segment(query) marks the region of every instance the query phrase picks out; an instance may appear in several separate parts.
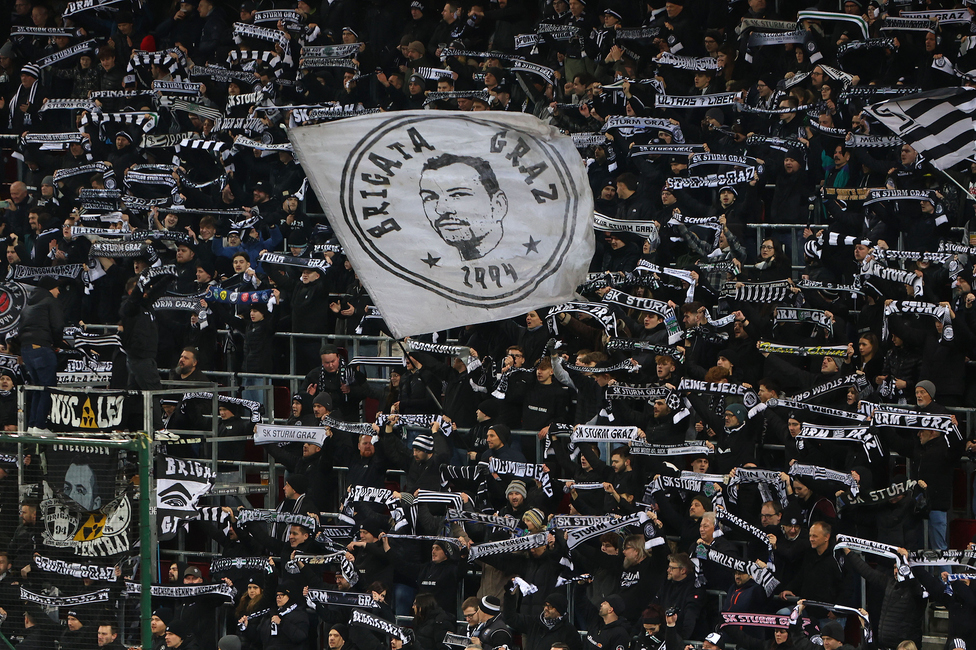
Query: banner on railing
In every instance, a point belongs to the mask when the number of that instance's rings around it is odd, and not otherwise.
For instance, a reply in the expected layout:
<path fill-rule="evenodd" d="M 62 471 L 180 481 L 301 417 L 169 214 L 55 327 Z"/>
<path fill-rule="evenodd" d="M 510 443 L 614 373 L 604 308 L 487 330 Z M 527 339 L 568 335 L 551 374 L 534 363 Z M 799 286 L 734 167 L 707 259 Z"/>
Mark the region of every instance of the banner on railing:
<path fill-rule="evenodd" d="M 50 389 L 52 401 L 50 416 L 50 428 L 56 432 L 99 431 L 107 432 L 120 429 L 124 419 L 123 412 L 126 395 L 125 391 L 101 392 L 96 393 L 83 390 L 72 391 L 55 389 Z"/>
<path fill-rule="evenodd" d="M 87 445 L 56 443 L 44 449 L 47 465 L 45 494 L 54 495 L 40 502 L 38 515 L 43 527 L 41 535 L 43 545 L 63 550 L 81 557 L 112 557 L 129 552 L 131 548 L 130 530 L 134 527 L 134 514 L 128 490 L 128 482 L 119 478 L 120 468 L 126 465 L 125 452 Z"/>

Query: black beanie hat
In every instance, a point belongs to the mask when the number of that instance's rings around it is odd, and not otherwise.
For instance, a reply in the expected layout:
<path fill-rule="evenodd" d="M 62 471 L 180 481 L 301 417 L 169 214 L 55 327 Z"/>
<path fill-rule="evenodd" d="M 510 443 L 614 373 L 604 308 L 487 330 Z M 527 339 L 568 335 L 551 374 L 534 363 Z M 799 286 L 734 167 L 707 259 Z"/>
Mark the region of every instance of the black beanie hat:
<path fill-rule="evenodd" d="M 491 425 L 490 430 L 493 430 L 502 442 L 503 444 L 508 445 L 511 439 L 511 430 L 507 425 L 499 423 Z"/>
<path fill-rule="evenodd" d="M 490 398 L 483 401 L 478 405 L 477 410 L 481 411 L 492 420 L 497 418 L 500 410 L 500 401 L 494 398 Z"/>
<path fill-rule="evenodd" d="M 291 474 L 285 482 L 290 485 L 295 492 L 299 494 L 304 494 L 307 492 L 308 484 L 307 478 L 302 474 Z"/>
<path fill-rule="evenodd" d="M 341 623 L 337 623 L 332 626 L 329 631 L 334 630 L 345 640 L 348 640 L 349 636 L 349 631 L 347 625 Z"/>
<path fill-rule="evenodd" d="M 561 615 L 566 614 L 568 607 L 568 598 L 562 593 L 558 592 L 554 592 L 548 595 L 545 602 L 551 606 Z"/>

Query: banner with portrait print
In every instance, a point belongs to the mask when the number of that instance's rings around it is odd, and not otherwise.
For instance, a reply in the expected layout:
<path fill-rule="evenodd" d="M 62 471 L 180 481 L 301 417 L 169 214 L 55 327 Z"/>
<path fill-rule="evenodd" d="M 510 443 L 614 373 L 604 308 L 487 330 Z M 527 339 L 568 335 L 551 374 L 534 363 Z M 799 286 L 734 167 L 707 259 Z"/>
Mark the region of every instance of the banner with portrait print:
<path fill-rule="evenodd" d="M 111 557 L 127 553 L 132 549 L 132 531 L 135 527 L 135 515 L 129 481 L 125 477 L 126 468 L 132 466 L 127 456 L 129 452 L 81 444 L 55 443 L 44 447 L 46 470 L 44 477 L 43 495 L 38 514 L 42 524 L 42 544 L 80 557 Z"/>
<path fill-rule="evenodd" d="M 592 199 L 586 172 L 572 139 L 531 115 L 516 113 L 468 113 L 418 110 L 366 115 L 330 123 L 296 127 L 287 131 L 296 155 L 324 206 L 344 250 L 396 338 L 516 316 L 537 308 L 573 300 L 593 254 Z"/>

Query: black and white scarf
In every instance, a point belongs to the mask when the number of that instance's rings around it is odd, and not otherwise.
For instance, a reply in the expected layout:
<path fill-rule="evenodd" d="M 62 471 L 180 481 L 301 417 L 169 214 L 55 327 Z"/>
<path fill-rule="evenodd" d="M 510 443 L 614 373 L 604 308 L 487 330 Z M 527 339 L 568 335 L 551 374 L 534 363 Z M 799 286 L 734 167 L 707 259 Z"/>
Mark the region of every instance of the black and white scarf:
<path fill-rule="evenodd" d="M 339 68 L 351 70 L 358 72 L 359 70 L 358 63 L 353 59 L 338 57 L 305 57 L 300 60 L 299 70 L 306 70 L 324 68 Z M 429 67 L 425 70 L 431 70 Z"/>
<path fill-rule="evenodd" d="M 605 122 L 601 131 L 605 132 L 612 129 L 619 128 L 624 128 L 633 129 L 638 131 L 651 130 L 663 130 L 673 134 L 679 127 L 668 120 L 664 118 L 613 116 L 609 116 Z"/>
<path fill-rule="evenodd" d="M 145 253 L 146 245 L 138 242 L 96 242 L 91 247 L 89 251 L 90 256 L 95 257 L 127 258 L 142 257 Z"/>
<path fill-rule="evenodd" d="M 512 61 L 509 69 L 515 72 L 524 72 L 536 75 L 544 79 L 550 84 L 556 84 L 556 79 L 555 72 L 552 68 L 520 59 Z"/>
<path fill-rule="evenodd" d="M 711 174 L 704 176 L 672 177 L 668 179 L 666 186 L 672 190 L 711 188 L 747 183 L 756 179 L 757 168 L 752 165 L 743 169 L 736 169 L 721 173 Z"/>
<path fill-rule="evenodd" d="M 927 18 L 921 19 L 910 19 L 894 17 L 886 17 L 880 21 L 880 31 L 919 31 L 926 32 L 931 30 L 933 26 L 932 21 Z"/>
<path fill-rule="evenodd" d="M 716 509 L 715 512 L 716 521 L 726 523 L 737 528 L 751 536 L 767 547 L 767 560 L 769 571 L 775 571 L 774 558 L 774 550 L 767 534 L 757 527 L 734 515 L 726 509 Z"/>
<path fill-rule="evenodd" d="M 785 482 L 778 471 L 753 468 L 746 468 L 740 467 L 735 469 L 735 473 L 728 481 L 729 500 L 736 504 L 738 496 L 738 484 L 757 484 L 764 502 L 778 500 L 784 508 L 788 505 L 788 497 Z"/>
<path fill-rule="evenodd" d="M 834 547 L 835 558 L 840 566 L 843 567 L 844 561 L 843 549 L 887 557 L 896 561 L 898 568 L 896 578 L 900 582 L 912 577 L 908 560 L 898 552 L 897 547 L 872 540 L 864 539 L 846 535 L 837 535 Z"/>
<path fill-rule="evenodd" d="M 740 93 L 735 92 L 702 95 L 680 96 L 661 94 L 656 94 L 654 99 L 656 108 L 694 108 L 722 106 L 735 104 L 738 97 L 740 97 Z"/>
<path fill-rule="evenodd" d="M 687 471 L 683 471 L 679 476 L 672 476 L 664 474 L 659 475 L 647 484 L 643 499 L 644 503 L 653 503 L 653 493 L 674 489 L 692 493 L 704 493 L 711 498 L 713 494 L 720 495 L 721 493 L 714 490 L 713 484 L 724 485 L 728 480 L 727 475 L 707 474 Z"/>
<path fill-rule="evenodd" d="M 853 386 L 858 392 L 862 392 L 868 387 L 869 383 L 866 377 L 860 374 L 854 374 L 837 378 L 818 385 L 812 389 L 793 396 L 789 399 L 801 402 L 807 401 L 824 394 L 840 389 L 846 389 Z"/>
<path fill-rule="evenodd" d="M 740 384 L 730 383 L 723 383 L 707 382 L 686 377 L 682 379 L 677 388 L 678 392 L 689 392 L 706 393 L 716 395 L 730 395 L 740 397 L 744 406 L 749 409 L 759 403 L 758 395 L 751 388 Z"/>
<path fill-rule="evenodd" d="M 773 319 L 773 326 L 774 328 L 783 323 L 797 324 L 802 323 L 810 323 L 824 330 L 829 338 L 833 333 L 831 317 L 824 310 L 799 308 L 777 307 L 774 312 Z"/>
<path fill-rule="evenodd" d="M 241 44 L 245 38 L 267 41 L 280 46 L 283 50 L 288 51 L 289 45 L 286 33 L 275 29 L 261 27 L 247 23 L 235 22 L 233 25 L 233 36 L 235 43 Z"/>
<path fill-rule="evenodd" d="M 818 466 L 800 464 L 795 462 L 789 469 L 787 473 L 791 476 L 796 476 L 807 477 L 819 481 L 830 481 L 842 483 L 848 486 L 852 496 L 856 497 L 860 490 L 857 482 L 851 474 L 841 472 Z"/>
<path fill-rule="evenodd" d="M 758 282 L 752 283 L 728 282 L 723 286 L 721 296 L 730 297 L 737 301 L 748 302 L 773 303 L 785 300 L 790 294 L 790 284 L 785 281 L 775 281 L 771 282 Z"/>
<path fill-rule="evenodd" d="M 151 585 L 150 592 L 152 596 L 181 599 L 192 598 L 203 596 L 219 596 L 232 602 L 237 592 L 233 587 L 222 582 L 217 584 L 183 585 L 176 586 L 166 585 Z M 125 582 L 125 590 L 126 594 L 140 594 L 143 590 L 140 582 Z"/>
<path fill-rule="evenodd" d="M 673 444 L 655 444 L 642 442 L 641 440 L 635 440 L 631 442 L 630 453 L 635 455 L 654 456 L 661 456 L 663 457 L 681 455 L 701 455 L 715 453 L 703 442 L 689 442 Z"/>
<path fill-rule="evenodd" d="M 465 521 L 478 524 L 498 527 L 513 531 L 518 531 L 518 521 L 512 517 L 507 516 L 502 517 L 468 511 L 448 510 L 444 521 Z"/>
<path fill-rule="evenodd" d="M 887 321 L 888 317 L 893 314 L 910 314 L 930 316 L 941 321 L 943 325 L 942 341 L 952 341 L 954 336 L 950 311 L 947 306 L 938 304 L 916 301 L 894 301 L 884 306 L 882 339 L 887 340 L 889 336 Z M 918 277 L 912 272 L 912 277 Z"/>
<path fill-rule="evenodd" d="M 403 345 L 410 351 L 417 351 L 435 354 L 444 354 L 453 357 L 459 357 L 466 365 L 470 356 L 471 348 L 464 346 L 458 346 L 439 344 L 412 339 L 403 340 Z"/>
<path fill-rule="evenodd" d="M 617 383 L 607 386 L 606 399 L 638 399 L 652 402 L 658 399 L 667 398 L 674 393 L 667 386 L 650 386 L 652 385 L 640 386 Z"/>
<path fill-rule="evenodd" d="M 654 344 L 637 339 L 612 338 L 607 341 L 606 348 L 609 351 L 638 351 L 647 352 L 656 355 L 661 355 L 668 356 L 674 359 L 679 363 L 684 363 L 685 357 L 684 352 L 680 350 L 676 347 Z"/>
<path fill-rule="evenodd" d="M 882 453 L 880 442 L 869 426 L 857 427 L 831 427 L 814 425 L 806 423 L 802 425 L 800 433 L 796 436 L 797 440 L 797 448 L 801 450 L 805 447 L 803 440 L 814 440 L 856 442 L 861 444 L 866 455 L 870 457 L 871 451 Z"/>
<path fill-rule="evenodd" d="M 103 589 L 93 592 L 64 597 L 59 597 L 47 596 L 30 591 L 22 586 L 20 589 L 20 599 L 26 601 L 36 603 L 45 607 L 70 607 L 92 603 L 100 603 L 109 601 L 109 589 Z"/>
<path fill-rule="evenodd" d="M 480 544 L 471 546 L 469 550 L 468 562 L 472 562 L 481 557 L 525 551 L 547 545 L 547 533 L 541 533 Z"/>
<path fill-rule="evenodd" d="M 363 593 L 340 591 L 333 591 L 321 589 L 308 589 L 307 602 L 311 608 L 318 604 L 331 605 L 347 607 L 370 608 L 374 608 L 378 607 L 371 593 Z"/>
<path fill-rule="evenodd" d="M 635 274 L 647 274 L 668 275 L 679 279 L 689 285 L 686 292 L 687 300 L 690 303 L 693 299 L 696 282 L 691 270 L 678 269 L 667 266 L 663 267 L 652 263 L 646 260 L 640 260 L 634 270 Z"/>
<path fill-rule="evenodd" d="M 753 562 L 745 561 L 732 557 L 701 543 L 696 547 L 696 556 L 700 559 L 706 559 L 737 572 L 748 574 L 758 584 L 763 587 L 766 592 L 767 596 L 771 596 L 773 592 L 779 584 L 772 571 Z"/>
<path fill-rule="evenodd" d="M 574 445 L 583 442 L 601 442 L 624 443 L 635 441 L 638 439 L 639 428 L 635 426 L 613 426 L 591 425 L 576 425 L 571 435 L 571 441 Z"/>
<path fill-rule="evenodd" d="M 17 264 L 9 267 L 6 280 L 17 280 L 34 279 L 42 277 L 47 277 L 77 279 L 82 270 L 82 264 L 74 264 L 46 267 L 32 267 L 21 264 Z"/>
<path fill-rule="evenodd" d="M 316 519 L 306 514 L 281 512 L 276 510 L 262 509 L 243 509 L 238 514 L 238 521 L 242 524 L 257 521 L 273 524 L 301 525 L 313 532 L 314 532 L 317 526 Z"/>
<path fill-rule="evenodd" d="M 654 155 L 664 155 L 697 154 L 705 152 L 703 145 L 687 144 L 648 144 L 644 145 L 634 145 L 629 152 L 630 157 Z"/>
<path fill-rule="evenodd" d="M 677 319 L 673 308 L 666 302 L 649 298 L 643 298 L 624 293 L 616 289 L 609 289 L 602 298 L 604 302 L 620 305 L 626 307 L 656 314 L 663 319 L 668 333 L 668 341 L 670 345 L 676 343 L 682 339 L 682 331 Z"/>
<path fill-rule="evenodd" d="M 435 541 L 450 544 L 459 549 L 463 548 L 462 542 L 457 538 L 441 536 L 427 535 L 417 535 L 395 534 L 386 533 L 385 537 L 389 539 L 404 539 L 426 541 Z"/>
<path fill-rule="evenodd" d="M 219 403 L 232 404 L 246 408 L 251 412 L 250 421 L 258 424 L 261 420 L 261 414 L 264 410 L 264 406 L 258 402 L 219 394 L 217 397 Z M 187 401 L 194 399 L 202 399 L 211 400 L 214 394 L 210 392 L 192 392 L 183 394 L 181 405 L 181 412 L 185 412 L 185 406 Z"/>
<path fill-rule="evenodd" d="M 894 38 L 884 37 L 878 38 L 871 38 L 864 40 L 853 41 L 840 45 L 837 49 L 837 57 L 839 59 L 851 51 L 867 49 L 889 49 L 894 50 L 898 49 Z"/>
<path fill-rule="evenodd" d="M 654 58 L 654 62 L 660 65 L 666 65 L 677 69 L 698 71 L 703 70 L 715 71 L 719 69 L 717 60 L 711 57 L 702 57 L 680 56 L 675 55 L 668 52 L 663 52 Z"/>
<path fill-rule="evenodd" d="M 786 399 L 774 398 L 767 401 L 765 405 L 770 408 L 782 407 L 794 410 L 801 410 L 822 415 L 838 418 L 865 422 L 868 418 L 864 413 L 850 412 L 791 399 Z"/>
<path fill-rule="evenodd" d="M 39 570 L 77 578 L 88 579 L 99 581 L 116 582 L 115 567 L 80 563 L 48 558 L 38 555 L 33 555 L 32 562 Z"/>
<path fill-rule="evenodd" d="M 439 432 L 446 437 L 450 437 L 453 432 L 453 423 L 445 418 L 443 415 L 427 414 L 396 414 L 395 417 L 398 425 L 412 426 L 417 428 L 430 429 L 435 423 L 439 425 Z M 378 414 L 374 424 L 382 428 L 393 419 L 394 415 L 382 414 Z"/>
<path fill-rule="evenodd" d="M 211 562 L 209 570 L 211 574 L 226 572 L 232 570 L 243 570 L 256 571 L 264 573 L 273 573 L 273 568 L 267 557 L 235 557 L 233 558 L 214 558 Z"/>
<path fill-rule="evenodd" d="M 557 314 L 573 312 L 580 313 L 586 313 L 601 323 L 604 328 L 610 336 L 617 337 L 617 329 L 616 320 L 612 311 L 608 306 L 599 303 L 579 302 L 568 302 L 551 307 L 547 319 L 550 329 L 554 333 L 558 333 Z"/>
<path fill-rule="evenodd" d="M 387 621 L 367 614 L 357 609 L 352 611 L 349 621 L 350 625 L 370 628 L 386 635 L 392 636 L 401 640 L 405 644 L 412 642 L 412 635 L 409 631 L 402 628 L 393 623 Z"/>
<path fill-rule="evenodd" d="M 277 253 L 263 252 L 258 255 L 258 261 L 262 263 L 268 263 L 294 267 L 318 269 L 323 271 L 328 269 L 332 265 L 327 259 L 298 257 Z"/>
<path fill-rule="evenodd" d="M 607 232 L 628 232 L 639 235 L 646 238 L 650 237 L 652 238 L 658 233 L 658 229 L 655 223 L 650 221 L 632 220 L 620 220 L 609 217 L 594 211 L 593 226 L 595 230 Z"/>
<path fill-rule="evenodd" d="M 541 481 L 543 492 L 549 497 L 554 496 L 549 473 L 544 464 L 535 464 L 506 460 L 502 460 L 496 457 L 491 457 L 488 464 L 489 473 L 501 476 L 506 475 L 511 475 Z"/>
<path fill-rule="evenodd" d="M 107 164 L 101 161 L 95 162 L 79 166 L 57 170 L 54 174 L 54 180 L 58 182 L 74 176 L 83 175 L 88 176 L 94 173 L 99 173 L 103 174 L 111 169 Z"/>
<path fill-rule="evenodd" d="M 919 550 L 910 552 L 908 561 L 910 566 L 964 566 L 976 569 L 976 551 L 966 550 Z"/>
<path fill-rule="evenodd" d="M 847 616 L 854 615 L 862 622 L 863 643 L 872 644 L 872 629 L 870 625 L 869 619 L 856 608 L 806 599 L 805 603 L 805 607 L 816 607 Z M 797 620 L 799 617 L 795 608 L 791 614 L 791 620 Z"/>
<path fill-rule="evenodd" d="M 301 51 L 302 56 L 348 57 L 353 56 L 359 52 L 362 45 L 361 43 L 354 43 L 350 44 L 340 44 L 320 46 L 304 46 Z"/>
<path fill-rule="evenodd" d="M 359 575 L 352 562 L 347 559 L 346 554 L 347 550 L 342 550 L 331 554 L 323 555 L 316 555 L 300 553 L 295 553 L 294 557 L 286 566 L 290 573 L 298 573 L 297 563 L 300 562 L 305 564 L 318 565 L 338 563 L 340 567 L 340 571 L 342 575 L 351 586 L 355 586 L 359 579 Z"/>
<path fill-rule="evenodd" d="M 888 281 L 910 285 L 913 289 L 914 296 L 917 297 L 921 296 L 923 291 L 923 279 L 912 272 L 894 268 L 883 267 L 877 260 L 865 260 L 861 266 L 861 274 L 875 276 Z"/>
<path fill-rule="evenodd" d="M 889 500 L 897 496 L 905 494 L 912 494 L 917 484 L 917 480 L 907 479 L 904 481 L 893 483 L 887 487 L 862 493 L 848 504 L 851 506 L 870 506 L 887 504 Z"/>
<path fill-rule="evenodd" d="M 572 530 L 571 529 L 585 528 L 595 524 L 605 523 L 617 520 L 609 515 L 597 516 L 575 515 L 554 515 L 547 527 L 549 529 Z"/>
<path fill-rule="evenodd" d="M 641 527 L 648 519 L 648 515 L 644 512 L 637 512 L 626 517 L 618 518 L 614 517 L 583 527 L 570 530 L 566 533 L 566 545 L 571 549 L 588 540 L 599 536 L 606 532 L 618 530 L 627 526 Z"/>
<path fill-rule="evenodd" d="M 845 143 L 848 148 L 880 148 L 899 147 L 905 143 L 901 138 L 894 137 L 854 134 Z"/>
<path fill-rule="evenodd" d="M 872 425 L 879 426 L 913 429 L 927 429 L 941 431 L 948 436 L 952 434 L 961 441 L 963 437 L 957 426 L 952 422 L 951 415 L 945 414 L 932 414 L 910 411 L 887 406 L 878 406 L 872 412 Z"/>
<path fill-rule="evenodd" d="M 359 485 L 354 485 L 349 491 L 343 505 L 359 502 L 366 502 L 380 504 L 390 507 L 395 506 L 398 501 L 391 490 L 383 488 L 378 488 Z"/>

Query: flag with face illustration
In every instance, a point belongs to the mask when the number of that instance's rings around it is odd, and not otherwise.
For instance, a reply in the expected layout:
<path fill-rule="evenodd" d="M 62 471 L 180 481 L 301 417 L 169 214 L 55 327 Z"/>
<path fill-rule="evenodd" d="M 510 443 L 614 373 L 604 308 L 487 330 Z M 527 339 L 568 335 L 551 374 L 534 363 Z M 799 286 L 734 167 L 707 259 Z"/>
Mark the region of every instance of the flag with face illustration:
<path fill-rule="evenodd" d="M 394 336 L 401 337 L 469 324 L 501 319 L 572 299 L 593 254 L 592 199 L 585 168 L 571 140 L 532 116 L 522 114 L 409 111 L 377 114 L 291 129 L 288 135 L 347 255 Z"/>
<path fill-rule="evenodd" d="M 197 518 L 197 506 L 200 498 L 211 490 L 216 478 L 212 468 L 198 461 L 159 455 L 156 462 L 156 502 L 160 539 L 168 539 L 177 531 L 180 520 Z"/>

